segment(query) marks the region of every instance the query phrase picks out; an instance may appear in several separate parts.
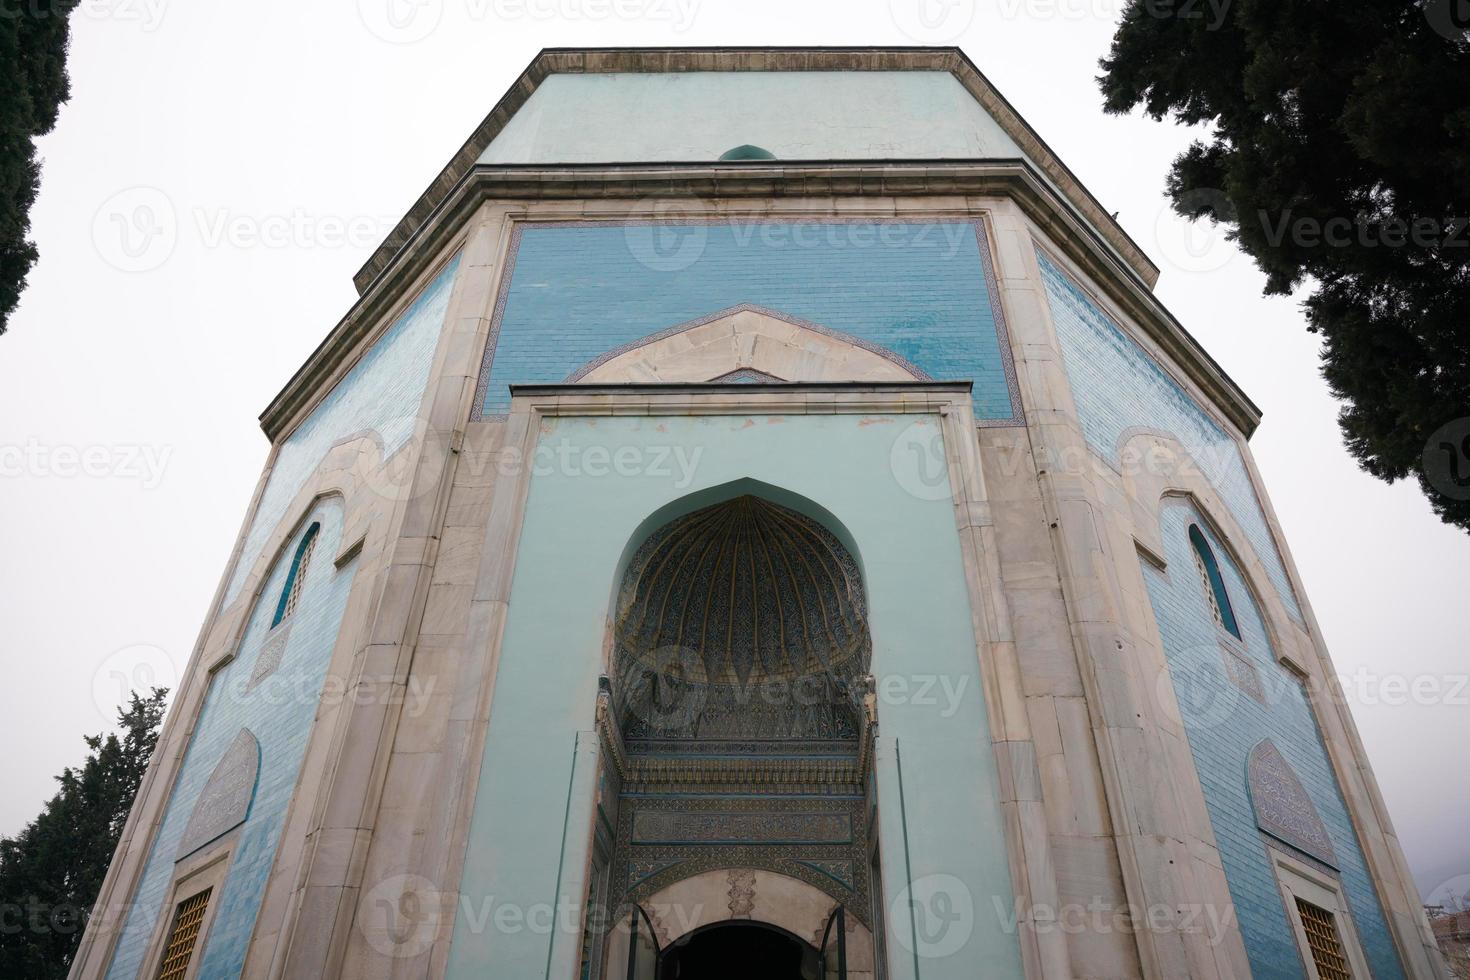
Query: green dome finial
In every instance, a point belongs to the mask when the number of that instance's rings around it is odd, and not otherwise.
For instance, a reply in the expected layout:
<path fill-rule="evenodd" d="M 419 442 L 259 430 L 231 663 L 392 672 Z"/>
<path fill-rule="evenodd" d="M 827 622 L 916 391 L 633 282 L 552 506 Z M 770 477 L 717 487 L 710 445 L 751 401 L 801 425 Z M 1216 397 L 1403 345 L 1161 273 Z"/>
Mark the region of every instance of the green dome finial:
<path fill-rule="evenodd" d="M 752 144 L 743 144 L 726 151 L 719 157 L 719 161 L 768 160 L 776 160 L 775 155 L 768 150 Z"/>

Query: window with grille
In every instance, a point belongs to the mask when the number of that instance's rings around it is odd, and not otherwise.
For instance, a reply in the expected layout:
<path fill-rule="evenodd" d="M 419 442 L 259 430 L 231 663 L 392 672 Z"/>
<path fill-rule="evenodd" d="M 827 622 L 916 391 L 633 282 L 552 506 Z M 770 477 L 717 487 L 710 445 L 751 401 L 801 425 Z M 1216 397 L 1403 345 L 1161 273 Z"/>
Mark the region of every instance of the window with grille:
<path fill-rule="evenodd" d="M 1312 903 L 1297 897 L 1295 901 L 1307 940 L 1309 953 L 1321 980 L 1351 980 L 1351 974 L 1347 958 L 1332 913 Z"/>
<path fill-rule="evenodd" d="M 1217 625 L 1240 640 L 1241 636 L 1217 561 L 1213 552 L 1198 525 L 1191 525 L 1188 532 L 1193 551 L 1196 568 Z"/>
<path fill-rule="evenodd" d="M 196 947 L 212 889 L 207 889 L 181 902 L 176 911 L 173 925 L 165 946 L 157 980 L 183 980 L 186 974 Z"/>
<path fill-rule="evenodd" d="M 315 545 L 320 525 L 314 523 L 307 531 L 297 550 L 272 623 L 272 628 L 290 617 L 297 608 Z"/>

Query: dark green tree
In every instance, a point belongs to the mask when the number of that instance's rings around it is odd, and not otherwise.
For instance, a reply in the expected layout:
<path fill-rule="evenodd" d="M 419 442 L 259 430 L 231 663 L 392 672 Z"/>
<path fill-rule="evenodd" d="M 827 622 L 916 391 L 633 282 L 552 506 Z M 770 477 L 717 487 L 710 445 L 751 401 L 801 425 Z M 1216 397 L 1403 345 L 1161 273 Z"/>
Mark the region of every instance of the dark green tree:
<path fill-rule="evenodd" d="M 1465 0 L 1129 0 L 1099 80 L 1109 113 L 1126 113 L 1139 106 L 1151 117 L 1207 127 L 1207 133 L 1176 159 L 1166 186 L 1175 210 L 1187 218 L 1217 221 L 1266 274 L 1266 293 L 1285 294 L 1304 286 L 1307 327 L 1322 336 L 1322 374 L 1343 405 L 1338 418 L 1349 449 L 1366 471 L 1389 482 L 1415 475 L 1442 520 L 1470 530 L 1470 144 L 1470 3 Z"/>
<path fill-rule="evenodd" d="M 29 237 L 29 214 L 39 187 L 41 165 L 36 155 L 35 138 L 53 130 L 60 106 L 69 98 L 69 80 L 66 68 L 70 14 L 80 0 L 0 0 L 0 333 L 4 332 L 39 253 Z"/>
<path fill-rule="evenodd" d="M 140 783 L 156 745 L 167 691 L 156 687 L 144 698 L 133 692 L 129 705 L 119 710 L 120 733 L 84 737 L 90 751 L 80 769 L 67 768 L 57 778 L 61 787 L 36 819 L 14 838 L 0 838 L 0 976 L 39 980 L 66 977 L 90 909 L 100 889 Z"/>

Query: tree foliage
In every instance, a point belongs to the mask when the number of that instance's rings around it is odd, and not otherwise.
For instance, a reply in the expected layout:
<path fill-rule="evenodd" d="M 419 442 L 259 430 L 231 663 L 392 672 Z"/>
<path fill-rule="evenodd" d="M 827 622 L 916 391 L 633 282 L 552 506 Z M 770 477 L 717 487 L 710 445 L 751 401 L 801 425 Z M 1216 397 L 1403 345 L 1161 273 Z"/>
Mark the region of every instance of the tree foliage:
<path fill-rule="evenodd" d="M 1125 113 L 1139 106 L 1152 117 L 1208 127 L 1208 135 L 1176 158 L 1166 187 L 1176 210 L 1186 218 L 1218 221 L 1267 276 L 1266 293 L 1283 294 L 1307 286 L 1304 308 L 1309 329 L 1323 338 L 1323 376 L 1343 405 L 1338 419 L 1348 447 L 1366 471 L 1389 482 L 1415 474 L 1442 520 L 1470 530 L 1470 86 L 1470 45 L 1460 0 L 1129 0 L 1099 80 L 1108 112 Z"/>
<path fill-rule="evenodd" d="M 0 334 L 4 331 L 38 255 L 35 243 L 29 240 L 29 213 L 38 192 L 41 166 L 36 154 L 35 138 L 53 130 L 60 106 L 69 98 L 69 80 L 65 66 L 69 39 L 69 16 L 79 0 L 8 0 L 0 5 Z"/>
<path fill-rule="evenodd" d="M 120 733 L 85 737 L 90 752 L 80 769 L 65 768 L 57 779 L 61 787 L 39 816 L 14 838 L 0 838 L 0 977 L 65 979 L 91 905 L 97 896 L 143 776 L 156 745 L 167 691 L 156 687 L 144 698 L 133 692 L 129 705 L 119 710 Z"/>

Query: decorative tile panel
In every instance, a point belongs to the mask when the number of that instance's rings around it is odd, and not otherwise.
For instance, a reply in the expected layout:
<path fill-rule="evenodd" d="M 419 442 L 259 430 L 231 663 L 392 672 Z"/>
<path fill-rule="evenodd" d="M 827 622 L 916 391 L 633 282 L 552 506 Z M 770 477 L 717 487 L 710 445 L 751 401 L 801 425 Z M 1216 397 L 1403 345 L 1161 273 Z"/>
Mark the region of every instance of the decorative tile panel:
<path fill-rule="evenodd" d="M 1227 645 L 1221 644 L 1221 651 L 1227 677 L 1232 683 L 1258 702 L 1267 703 L 1266 693 L 1259 673 L 1250 661 Z"/>
<path fill-rule="evenodd" d="M 260 749 L 257 739 L 248 728 L 242 728 L 212 772 L 194 807 L 177 852 L 179 858 L 184 857 L 245 821 L 255 789 L 259 769 Z"/>
<path fill-rule="evenodd" d="M 557 383 L 608 352 L 728 308 L 752 304 L 837 331 L 903 359 L 937 380 L 973 380 L 976 417 L 984 424 L 1020 424 L 1014 372 L 985 231 L 979 222 L 831 221 L 816 222 L 542 222 L 517 225 L 495 312 L 476 397 L 475 418 L 494 418 L 507 411 L 512 383 Z"/>
<path fill-rule="evenodd" d="M 715 795 L 686 796 L 638 795 L 621 799 L 614 866 L 615 888 L 609 902 L 642 901 L 674 882 L 708 871 L 733 869 L 766 870 L 804 881 L 847 906 L 850 914 L 865 925 L 869 923 L 868 837 L 863 798 L 761 798 Z"/>
<path fill-rule="evenodd" d="M 1316 807 L 1296 774 L 1274 743 L 1267 739 L 1252 749 L 1248 764 L 1248 784 L 1258 823 L 1262 830 L 1303 852 L 1335 867 L 1337 862 L 1332 842 Z"/>
<path fill-rule="evenodd" d="M 247 694 L 277 670 L 284 655 L 290 629 L 290 623 L 282 623 L 271 631 L 258 657 L 246 686 Z"/>

